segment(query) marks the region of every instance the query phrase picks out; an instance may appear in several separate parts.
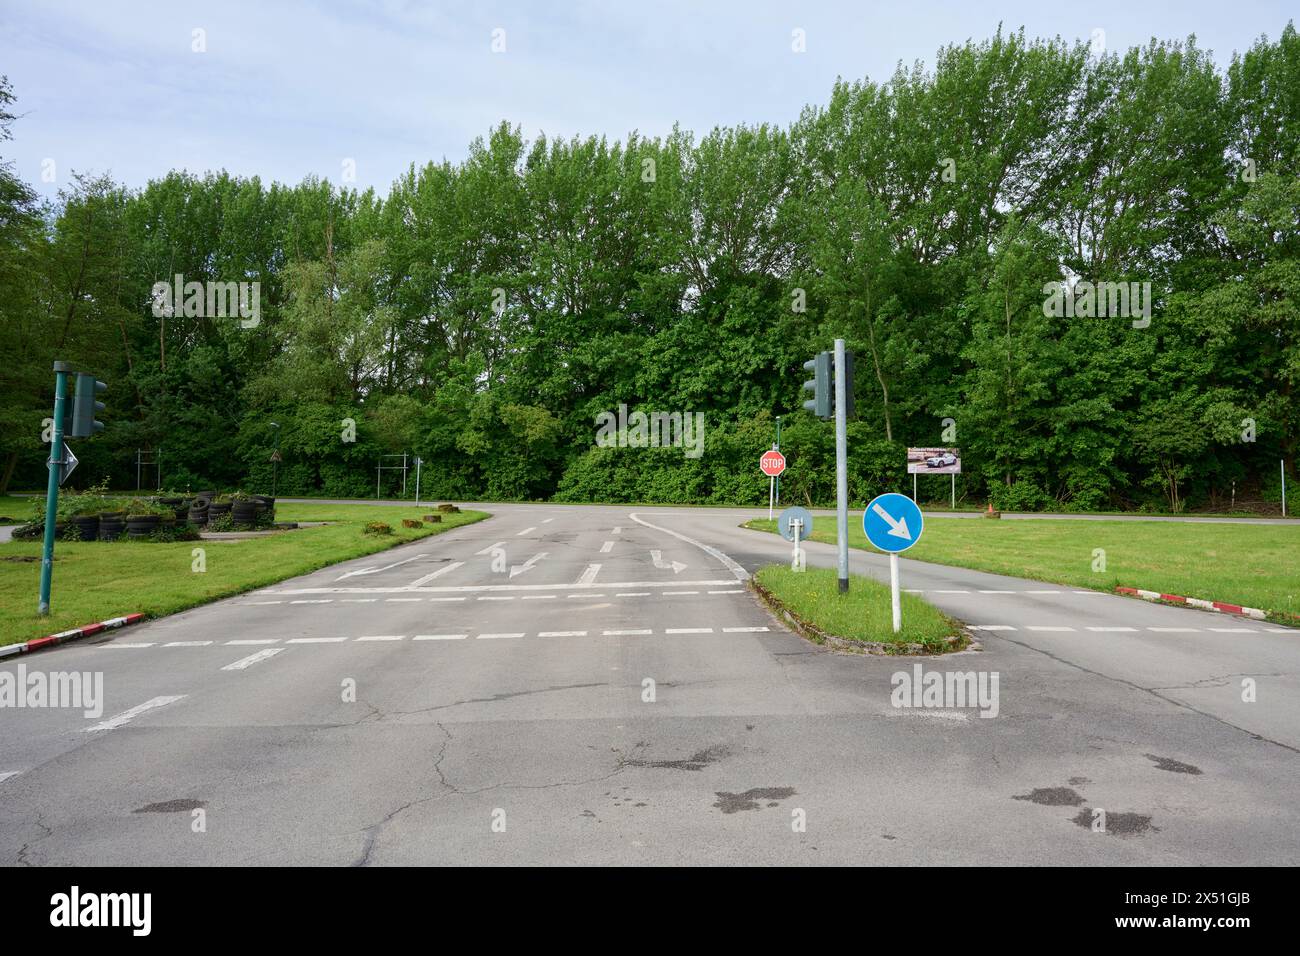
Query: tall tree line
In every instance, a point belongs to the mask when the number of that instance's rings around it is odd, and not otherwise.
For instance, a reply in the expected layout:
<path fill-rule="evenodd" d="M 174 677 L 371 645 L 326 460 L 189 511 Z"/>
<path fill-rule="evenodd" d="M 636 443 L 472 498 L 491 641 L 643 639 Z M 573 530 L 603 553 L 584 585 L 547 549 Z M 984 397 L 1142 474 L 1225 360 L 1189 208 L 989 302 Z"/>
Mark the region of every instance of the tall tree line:
<path fill-rule="evenodd" d="M 1300 39 L 1291 25 L 1274 41 L 1263 37 L 1221 71 L 1195 41 L 1162 41 L 1097 57 L 1086 46 L 1006 34 L 940 50 L 933 67 L 900 68 L 888 82 L 841 82 L 788 128 L 765 125 L 645 138 L 528 141 L 506 123 L 472 144 L 465 162 L 414 165 L 382 196 L 309 179 L 293 187 L 227 175 L 172 173 L 137 190 L 91 175 L 77 176 L 46 206 L 7 163 L 0 174 L 0 488 L 42 485 L 54 358 L 70 361 L 109 382 L 107 431 L 77 446 L 83 480 L 134 486 L 137 448 L 158 453 L 165 488 L 270 487 L 274 447 L 279 493 L 373 494 L 378 456 L 406 452 L 423 458 L 422 481 L 430 496 L 754 503 L 767 489 L 755 463 L 781 415 L 787 495 L 821 504 L 834 496 L 831 429 L 799 411 L 804 361 L 842 336 L 856 355 L 856 420 L 851 426 L 851 492 L 857 500 L 904 484 L 903 447 L 944 443 L 944 418 L 963 452 L 962 496 L 1010 508 L 1222 507 L 1231 496 L 1277 499 L 1280 459 L 1294 477 L 1300 412 Z M 694 459 L 679 448 L 596 448 L 596 416 L 623 405 L 632 410 L 706 413 L 704 455 Z M 156 308 L 154 283 L 259 282 L 260 322 Z M 1150 283 L 1150 322 L 1044 309 L 1053 283 Z M 0 144 L 15 133 L 15 92 L 0 84 Z"/>

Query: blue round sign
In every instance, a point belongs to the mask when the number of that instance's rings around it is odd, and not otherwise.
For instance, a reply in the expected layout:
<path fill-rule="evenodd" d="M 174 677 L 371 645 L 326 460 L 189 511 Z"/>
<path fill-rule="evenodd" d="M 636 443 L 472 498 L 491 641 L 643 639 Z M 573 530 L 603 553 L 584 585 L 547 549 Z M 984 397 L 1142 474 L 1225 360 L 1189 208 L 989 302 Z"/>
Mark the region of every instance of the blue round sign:
<path fill-rule="evenodd" d="M 922 514 L 918 506 L 907 496 L 897 493 L 887 493 L 874 498 L 864 511 L 863 528 L 868 541 L 880 550 L 893 553 L 907 550 L 920 539 L 924 524 Z"/>

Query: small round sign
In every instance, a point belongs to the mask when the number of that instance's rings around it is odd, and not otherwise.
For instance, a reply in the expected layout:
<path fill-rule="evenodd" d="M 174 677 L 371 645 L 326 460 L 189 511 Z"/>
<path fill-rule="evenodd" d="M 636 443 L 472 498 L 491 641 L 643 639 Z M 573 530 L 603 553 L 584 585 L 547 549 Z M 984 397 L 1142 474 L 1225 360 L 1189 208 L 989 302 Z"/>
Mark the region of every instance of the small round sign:
<path fill-rule="evenodd" d="M 805 541 L 810 537 L 813 527 L 813 519 L 811 513 L 805 508 L 798 506 L 792 506 L 782 511 L 778 519 L 778 530 L 782 537 L 791 542 L 795 541 L 793 522 L 798 521 L 802 522 L 799 536 L 801 541 Z"/>
<path fill-rule="evenodd" d="M 772 449 L 763 453 L 760 459 L 760 469 L 766 476 L 773 477 L 781 475 L 786 468 L 786 459 L 780 451 Z"/>
<path fill-rule="evenodd" d="M 863 520 L 864 532 L 869 542 L 880 550 L 891 553 L 901 552 L 916 544 L 922 534 L 924 522 L 920 508 L 907 496 L 896 493 L 887 493 L 874 498 L 864 511 Z"/>

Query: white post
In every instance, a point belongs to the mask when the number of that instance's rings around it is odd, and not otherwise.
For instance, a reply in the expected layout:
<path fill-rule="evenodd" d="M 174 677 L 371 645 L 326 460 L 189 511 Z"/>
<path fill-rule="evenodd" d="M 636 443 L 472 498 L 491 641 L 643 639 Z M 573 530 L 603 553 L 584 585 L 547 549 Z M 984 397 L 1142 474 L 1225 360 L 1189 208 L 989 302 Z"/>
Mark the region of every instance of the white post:
<path fill-rule="evenodd" d="M 845 340 L 834 339 L 835 395 L 834 415 L 836 435 L 837 510 L 838 566 L 838 590 L 841 594 L 849 592 L 849 585 L 847 482 L 847 450 L 846 427 L 847 414 L 846 401 L 847 389 Z"/>
<path fill-rule="evenodd" d="M 1283 458 L 1280 462 L 1282 489 L 1282 517 L 1287 517 L 1286 498 L 1286 486 L 1285 465 L 1285 461 Z"/>
<path fill-rule="evenodd" d="M 901 625 L 900 585 L 899 576 L 899 561 L 897 553 L 890 553 L 891 595 L 893 632 L 897 634 L 901 631 Z"/>
<path fill-rule="evenodd" d="M 769 521 L 773 519 L 774 493 L 774 487 L 775 477 L 770 475 L 769 482 Z"/>
<path fill-rule="evenodd" d="M 805 565 L 800 547 L 800 535 L 802 527 L 802 520 L 796 519 L 791 522 L 794 533 L 794 549 L 792 563 L 792 570 L 797 572 L 805 570 Z"/>
<path fill-rule="evenodd" d="M 951 510 L 955 511 L 955 473 L 951 474 L 952 483 L 951 506 Z"/>
<path fill-rule="evenodd" d="M 419 507 L 420 499 L 420 478 L 422 459 L 417 456 L 415 460 L 417 472 L 415 498 L 415 503 L 417 508 Z"/>
<path fill-rule="evenodd" d="M 913 472 L 913 499 L 914 503 L 917 503 L 917 473 Z"/>

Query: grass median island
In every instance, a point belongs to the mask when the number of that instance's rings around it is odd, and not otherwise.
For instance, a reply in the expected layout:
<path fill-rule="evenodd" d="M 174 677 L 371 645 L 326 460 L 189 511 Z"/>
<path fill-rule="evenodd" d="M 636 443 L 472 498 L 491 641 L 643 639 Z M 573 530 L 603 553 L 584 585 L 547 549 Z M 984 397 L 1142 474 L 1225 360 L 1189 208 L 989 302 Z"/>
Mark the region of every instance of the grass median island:
<path fill-rule="evenodd" d="M 162 616 L 226 597 L 488 518 L 486 512 L 470 511 L 442 514 L 440 523 L 424 523 L 418 528 L 402 527 L 401 517 L 420 518 L 432 508 L 397 508 L 387 505 L 277 504 L 277 521 L 327 521 L 331 524 L 240 540 L 207 540 L 166 543 L 126 540 L 114 542 L 56 542 L 50 615 L 43 618 L 36 614 L 39 593 L 41 541 L 0 542 L 0 645 L 11 644 L 133 612 Z M 364 534 L 366 523 L 380 520 L 391 525 L 391 535 Z M 193 548 L 203 548 L 205 571 L 194 571 Z"/>
<path fill-rule="evenodd" d="M 926 522 L 922 540 L 906 552 L 906 558 L 1103 591 L 1125 586 L 1260 608 L 1281 615 L 1300 615 L 1300 526 L 1200 523 L 1074 520 L 989 520 L 935 518 Z M 864 537 L 860 510 L 849 515 L 849 546 L 876 552 Z M 835 518 L 815 517 L 812 541 L 835 543 Z M 745 527 L 775 533 L 775 522 L 764 519 L 747 522 Z M 1093 571 L 1098 549 L 1104 551 L 1105 570 Z"/>
<path fill-rule="evenodd" d="M 851 576 L 849 592 L 845 595 L 838 593 L 838 572 L 834 569 L 811 568 L 797 573 L 782 564 L 761 568 L 752 579 L 760 596 L 777 611 L 786 611 L 794 617 L 804 635 L 821 643 L 828 634 L 832 645 L 849 650 L 855 644 L 874 653 L 938 653 L 961 649 L 968 643 L 959 625 L 921 598 L 905 593 L 901 595 L 902 629 L 898 634 L 893 634 L 890 587 L 869 578 Z"/>

